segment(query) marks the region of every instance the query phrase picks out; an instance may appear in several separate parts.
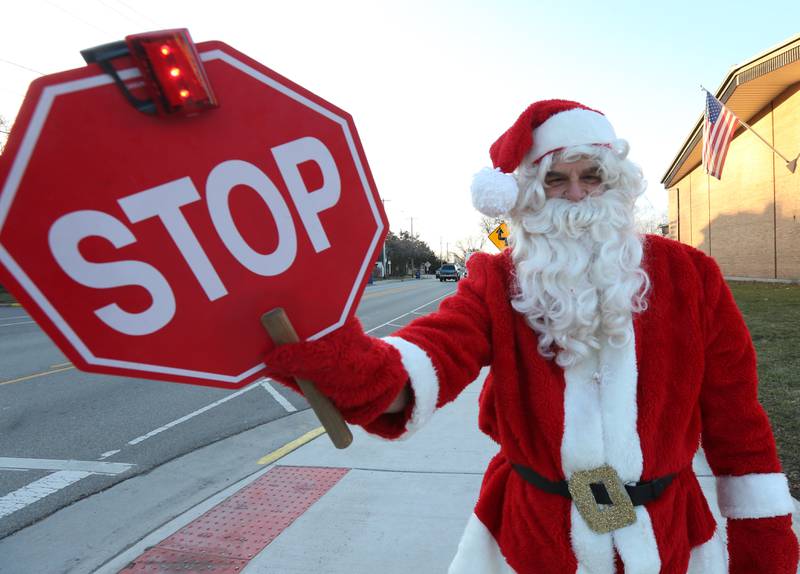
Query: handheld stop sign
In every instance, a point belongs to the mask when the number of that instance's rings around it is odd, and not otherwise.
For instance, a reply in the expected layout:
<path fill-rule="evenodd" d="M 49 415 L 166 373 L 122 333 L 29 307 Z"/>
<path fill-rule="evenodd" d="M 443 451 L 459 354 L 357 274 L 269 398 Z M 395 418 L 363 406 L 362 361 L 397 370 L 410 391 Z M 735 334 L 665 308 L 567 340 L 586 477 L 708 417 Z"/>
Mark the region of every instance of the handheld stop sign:
<path fill-rule="evenodd" d="M 128 36 L 127 40 L 82 51 L 88 66 L 43 77 L 32 82 L 0 161 L 0 279 L 77 367 L 87 371 L 237 389 L 263 375 L 263 356 L 274 344 L 291 341 L 291 330 L 301 339 L 315 339 L 340 327 L 355 311 L 388 226 L 353 120 L 347 113 L 220 41 L 193 44 L 186 29 Z M 336 423 L 318 409 L 333 408 L 311 390 L 305 394 L 338 447 L 349 445 L 349 432 L 339 416 Z M 263 329 L 261 316 L 272 310 L 265 322 L 275 332 L 275 341 Z"/>

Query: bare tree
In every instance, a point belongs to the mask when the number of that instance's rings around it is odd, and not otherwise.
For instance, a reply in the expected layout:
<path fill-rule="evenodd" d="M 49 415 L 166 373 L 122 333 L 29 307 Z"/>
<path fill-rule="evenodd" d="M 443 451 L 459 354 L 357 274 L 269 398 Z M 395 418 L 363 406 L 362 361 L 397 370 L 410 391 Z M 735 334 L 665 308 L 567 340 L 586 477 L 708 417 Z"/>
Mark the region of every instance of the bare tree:
<path fill-rule="evenodd" d="M 641 233 L 664 235 L 665 231 L 668 227 L 668 219 L 667 214 L 658 212 L 652 205 L 644 206 L 637 204 L 635 208 L 634 214 L 637 230 Z"/>
<path fill-rule="evenodd" d="M 504 222 L 504 219 L 500 217 L 490 217 L 485 215 L 480 217 L 480 226 L 482 231 L 484 235 L 488 235 L 497 228 L 500 224 Z"/>
<path fill-rule="evenodd" d="M 462 264 L 465 262 L 468 253 L 473 252 L 481 251 L 486 243 L 487 237 L 484 235 L 473 235 L 457 241 L 452 252 L 457 261 Z"/>

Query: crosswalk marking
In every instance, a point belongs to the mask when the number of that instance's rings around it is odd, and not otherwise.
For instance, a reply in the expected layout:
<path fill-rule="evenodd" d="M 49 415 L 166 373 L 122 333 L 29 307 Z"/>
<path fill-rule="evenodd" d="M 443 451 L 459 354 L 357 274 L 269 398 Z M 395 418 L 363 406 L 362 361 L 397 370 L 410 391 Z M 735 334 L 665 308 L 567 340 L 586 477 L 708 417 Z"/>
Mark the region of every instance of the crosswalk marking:
<path fill-rule="evenodd" d="M 0 498 L 0 518 L 4 517 L 78 481 L 92 474 L 91 472 L 75 470 L 65 470 L 51 474 L 18 489 Z"/>
<path fill-rule="evenodd" d="M 298 410 L 296 408 L 272 386 L 269 382 L 266 381 L 261 384 L 279 404 L 288 412 L 294 412 Z"/>

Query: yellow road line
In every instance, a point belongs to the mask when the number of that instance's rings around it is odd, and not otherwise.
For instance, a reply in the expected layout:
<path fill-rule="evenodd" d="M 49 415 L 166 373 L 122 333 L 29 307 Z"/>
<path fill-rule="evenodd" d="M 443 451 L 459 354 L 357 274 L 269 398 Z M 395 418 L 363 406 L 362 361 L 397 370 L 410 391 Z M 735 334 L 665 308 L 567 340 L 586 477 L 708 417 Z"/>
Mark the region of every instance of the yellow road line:
<path fill-rule="evenodd" d="M 10 380 L 4 381 L 0 381 L 0 386 L 29 380 L 35 378 L 68 370 L 74 369 L 74 366 L 70 366 L 68 367 L 41 372 Z"/>
<path fill-rule="evenodd" d="M 324 427 L 320 426 L 281 447 L 258 460 L 256 464 L 263 465 L 269 464 L 279 459 L 324 433 L 325 433 Z"/>
<path fill-rule="evenodd" d="M 73 364 L 70 362 L 66 362 L 64 363 L 53 365 L 50 366 L 51 369 L 61 368 L 62 367 L 70 366 Z"/>
<path fill-rule="evenodd" d="M 362 300 L 386 295 L 403 291 L 408 291 L 408 287 L 402 287 L 398 288 L 390 288 L 383 290 L 364 294 L 362 297 Z"/>

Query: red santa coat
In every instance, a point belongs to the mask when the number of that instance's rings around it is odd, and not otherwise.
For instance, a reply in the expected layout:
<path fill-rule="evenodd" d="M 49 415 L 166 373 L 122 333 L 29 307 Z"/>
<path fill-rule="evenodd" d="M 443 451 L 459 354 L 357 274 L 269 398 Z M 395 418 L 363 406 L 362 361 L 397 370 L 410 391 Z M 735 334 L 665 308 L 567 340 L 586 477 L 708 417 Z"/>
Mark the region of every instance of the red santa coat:
<path fill-rule="evenodd" d="M 480 397 L 479 427 L 501 446 L 485 474 L 477 504 L 450 569 L 450 573 L 614 573 L 616 559 L 624 563 L 626 574 L 726 573 L 724 553 L 715 530 L 716 524 L 690 465 L 701 441 L 716 477 L 721 514 L 730 518 L 756 518 L 789 514 L 793 508 L 786 478 L 782 475 L 769 422 L 757 399 L 756 359 L 747 329 L 715 262 L 700 251 L 663 238 L 647 236 L 643 264 L 652 282 L 647 311 L 633 317 L 635 339 L 624 349 L 605 345 L 597 357 L 565 370 L 538 355 L 536 334 L 510 305 L 513 265 L 508 252 L 495 256 L 477 254 L 470 259 L 469 278 L 461 282 L 455 295 L 443 301 L 438 312 L 419 319 L 385 340 L 399 350 L 414 392 L 414 404 L 400 415 L 384 415 L 365 428 L 390 439 L 415 430 L 438 408 L 453 400 L 488 364 L 491 368 Z M 529 485 L 510 465 L 523 464 L 552 481 L 567 479 L 573 472 L 611 464 L 625 483 L 677 474 L 673 482 L 658 499 L 636 509 L 636 523 L 604 535 L 590 531 L 570 500 Z"/>

